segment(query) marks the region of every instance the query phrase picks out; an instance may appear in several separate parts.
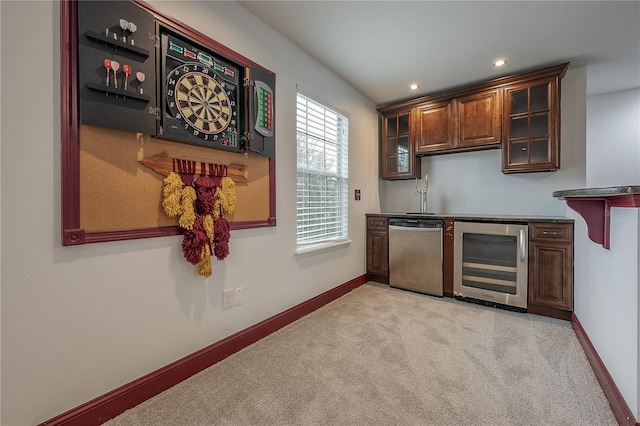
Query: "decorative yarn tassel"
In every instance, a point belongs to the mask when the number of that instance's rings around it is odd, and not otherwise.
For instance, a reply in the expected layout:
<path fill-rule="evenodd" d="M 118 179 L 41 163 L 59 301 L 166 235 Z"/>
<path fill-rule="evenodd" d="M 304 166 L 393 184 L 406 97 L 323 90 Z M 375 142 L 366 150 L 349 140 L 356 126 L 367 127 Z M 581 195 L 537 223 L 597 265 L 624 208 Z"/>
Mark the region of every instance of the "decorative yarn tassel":
<path fill-rule="evenodd" d="M 204 246 L 208 244 L 208 238 L 204 231 L 202 218 L 200 216 L 196 216 L 193 225 L 193 229 L 185 231 L 182 243 L 183 254 L 186 260 L 192 264 L 195 265 L 200 262 Z"/>
<path fill-rule="evenodd" d="M 195 212 L 195 203 L 197 196 L 194 188 L 190 186 L 185 186 L 182 191 L 181 200 L 181 207 L 182 213 L 179 219 L 179 226 L 185 229 L 189 230 L 193 228 L 196 215 Z"/>
<path fill-rule="evenodd" d="M 212 214 L 215 204 L 215 200 L 216 188 L 220 186 L 220 178 L 216 178 L 208 176 L 201 176 L 195 183 L 197 198 L 196 207 L 198 212 L 203 215 L 207 215 Z"/>
<path fill-rule="evenodd" d="M 198 264 L 198 274 L 205 277 L 208 277 L 212 275 L 212 270 L 211 253 L 208 243 L 203 248 L 200 262 Z"/>
<path fill-rule="evenodd" d="M 208 214 L 210 215 L 205 215 L 203 218 L 203 226 L 205 233 L 209 239 L 209 242 L 213 247 L 214 243 L 214 221 L 212 215 Z"/>
<path fill-rule="evenodd" d="M 228 221 L 221 215 L 219 219 L 215 221 L 214 232 L 214 254 L 218 260 L 223 260 L 228 256 L 229 252 L 229 245 L 230 233 Z"/>
<path fill-rule="evenodd" d="M 232 179 L 228 177 L 224 177 L 221 182 L 221 186 L 217 189 L 216 194 L 217 197 L 220 201 L 220 206 L 224 214 L 233 214 L 236 204 L 236 194 L 235 183 Z"/>
<path fill-rule="evenodd" d="M 168 217 L 178 217 L 182 213 L 180 202 L 181 194 L 183 185 L 182 180 L 178 174 L 171 172 L 163 181 L 163 194 L 164 198 L 162 204 L 164 210 Z"/>
<path fill-rule="evenodd" d="M 213 267 L 211 258 L 214 254 L 218 260 L 224 260 L 229 254 L 230 227 L 228 221 L 224 218 L 224 214 L 233 214 L 237 203 L 235 182 L 227 176 L 221 176 L 223 170 L 214 169 L 216 175 L 202 175 L 194 182 L 195 165 L 185 161 L 177 162 L 179 173 L 171 172 L 163 181 L 163 199 L 162 206 L 168 217 L 178 217 L 179 226 L 185 230 L 181 246 L 185 259 L 190 263 L 197 266 L 198 274 L 205 277 L 211 276 Z M 226 166 L 223 173 L 226 174 Z"/>
<path fill-rule="evenodd" d="M 214 206 L 214 209 L 212 213 L 214 221 L 215 222 L 217 222 L 220 217 L 222 217 L 221 209 L 221 205 L 220 200 L 217 196 L 216 199 Z"/>

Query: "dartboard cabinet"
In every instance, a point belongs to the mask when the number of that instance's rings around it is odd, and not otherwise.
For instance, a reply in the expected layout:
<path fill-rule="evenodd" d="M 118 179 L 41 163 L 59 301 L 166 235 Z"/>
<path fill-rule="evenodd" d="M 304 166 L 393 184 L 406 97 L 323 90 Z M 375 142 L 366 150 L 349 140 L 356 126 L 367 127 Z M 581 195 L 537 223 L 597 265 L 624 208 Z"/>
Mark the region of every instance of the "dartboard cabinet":
<path fill-rule="evenodd" d="M 251 152 L 271 158 L 275 157 L 275 74 L 259 66 L 226 48 L 220 49 L 201 41 L 195 40 L 140 6 L 139 2 L 115 1 L 80 1 L 78 5 L 78 71 L 80 122 L 87 125 L 141 133 L 173 141 L 235 152 Z"/>

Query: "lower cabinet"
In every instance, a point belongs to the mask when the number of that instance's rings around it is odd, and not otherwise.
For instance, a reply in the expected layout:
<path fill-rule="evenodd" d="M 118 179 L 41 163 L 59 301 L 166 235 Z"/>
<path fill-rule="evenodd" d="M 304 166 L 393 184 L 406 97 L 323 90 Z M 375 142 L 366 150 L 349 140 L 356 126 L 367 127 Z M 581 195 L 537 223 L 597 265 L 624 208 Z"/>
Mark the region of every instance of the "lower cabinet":
<path fill-rule="evenodd" d="M 369 278 L 374 281 L 388 284 L 389 280 L 388 253 L 388 222 L 387 218 L 381 217 L 367 217 L 367 239 L 366 248 L 367 258 L 366 267 Z"/>
<path fill-rule="evenodd" d="M 529 223 L 529 268 L 528 291 L 528 312 L 569 320 L 573 310 L 573 254 L 574 250 L 573 239 L 573 224 L 545 223 Z"/>
<path fill-rule="evenodd" d="M 573 266 L 574 262 L 573 223 L 555 223 L 529 222 L 528 296 L 528 312 L 566 320 L 570 320 L 573 310 Z M 372 216 L 366 218 L 366 271 L 370 280 L 389 284 L 389 249 L 388 218 Z M 453 257 L 454 219 L 446 218 L 444 222 L 443 257 L 443 296 L 453 297 L 453 274 L 454 262 Z"/>

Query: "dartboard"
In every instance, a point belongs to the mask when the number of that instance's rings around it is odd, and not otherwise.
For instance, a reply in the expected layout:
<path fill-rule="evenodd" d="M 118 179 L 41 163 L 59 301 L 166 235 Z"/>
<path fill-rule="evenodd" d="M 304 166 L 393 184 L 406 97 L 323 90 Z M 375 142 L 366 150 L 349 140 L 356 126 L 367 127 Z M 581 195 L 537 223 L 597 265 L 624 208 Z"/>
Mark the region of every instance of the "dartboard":
<path fill-rule="evenodd" d="M 167 103 L 172 116 L 182 122 L 185 130 L 190 132 L 196 137 L 206 140 L 217 140 L 235 134 L 236 120 L 236 105 L 234 97 L 234 87 L 223 80 L 210 68 L 203 64 L 197 63 L 185 63 L 175 68 L 168 74 L 166 91 L 167 95 Z"/>

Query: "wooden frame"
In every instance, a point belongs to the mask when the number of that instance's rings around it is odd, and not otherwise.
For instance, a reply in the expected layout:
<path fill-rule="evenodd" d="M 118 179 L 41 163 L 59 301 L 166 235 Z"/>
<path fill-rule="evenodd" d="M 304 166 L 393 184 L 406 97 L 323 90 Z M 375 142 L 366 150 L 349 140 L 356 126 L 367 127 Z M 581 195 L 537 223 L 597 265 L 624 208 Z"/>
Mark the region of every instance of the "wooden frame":
<path fill-rule="evenodd" d="M 77 0 L 62 0 L 61 5 L 61 137 L 62 203 L 62 246 L 101 242 L 156 237 L 182 234 L 182 230 L 177 226 L 171 226 L 93 231 L 87 231 L 81 228 L 80 207 L 80 128 L 78 91 L 78 61 Z M 158 23 L 188 36 L 202 45 L 210 47 L 231 59 L 259 68 L 264 68 L 224 46 L 200 32 L 179 21 L 167 16 L 140 0 L 131 0 L 134 4 L 153 14 Z M 269 217 L 264 220 L 231 222 L 231 229 L 244 229 L 276 226 L 275 169 L 275 158 L 271 158 L 268 165 L 269 171 Z"/>

